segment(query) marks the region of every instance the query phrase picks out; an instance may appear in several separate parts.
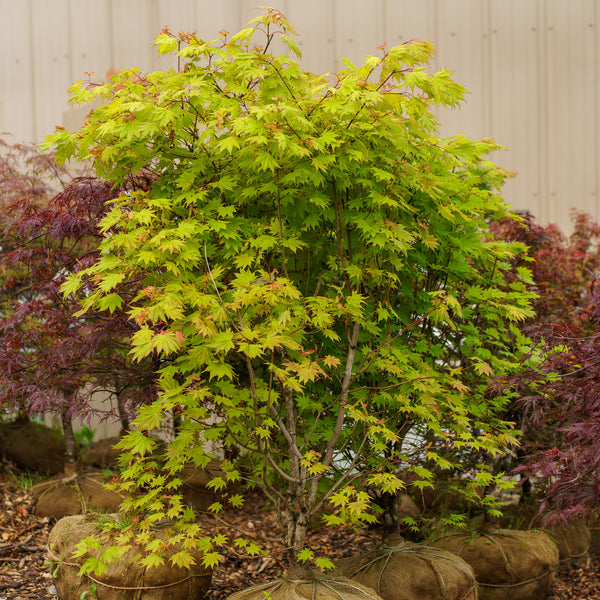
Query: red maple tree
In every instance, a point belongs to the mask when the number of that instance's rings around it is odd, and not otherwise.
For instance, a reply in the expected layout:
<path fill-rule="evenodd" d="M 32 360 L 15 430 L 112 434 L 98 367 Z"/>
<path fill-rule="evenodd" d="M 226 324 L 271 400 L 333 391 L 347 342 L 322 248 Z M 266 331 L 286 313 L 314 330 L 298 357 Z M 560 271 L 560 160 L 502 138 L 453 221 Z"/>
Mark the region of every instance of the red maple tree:
<path fill-rule="evenodd" d="M 98 245 L 102 235 L 98 225 L 111 199 L 125 190 L 92 177 L 79 177 L 69 181 L 68 174 L 54 163 L 51 156 L 39 152 L 34 148 L 3 143 L 4 154 L 0 162 L 0 224 L 2 235 L 0 259 L 0 403 L 7 413 L 23 417 L 41 413 L 53 413 L 61 418 L 65 434 L 69 463 L 76 461 L 71 422 L 73 418 L 88 419 L 94 414 L 105 420 L 119 418 L 126 427 L 129 409 L 153 397 L 155 364 L 150 361 L 135 363 L 128 358 L 129 341 L 133 328 L 125 313 L 116 309 L 113 313 L 88 312 L 84 317 L 78 316 L 78 297 L 65 297 L 59 290 L 66 276 L 93 263 L 98 255 Z M 138 283 L 131 280 L 124 285 L 121 294 L 135 295 Z M 104 399 L 100 404 L 92 401 L 101 391 Z"/>
<path fill-rule="evenodd" d="M 521 451 L 521 463 L 516 470 L 528 478 L 534 478 L 542 497 L 541 511 L 548 522 L 564 522 L 571 517 L 589 515 L 600 500 L 600 291 L 597 276 L 600 265 L 600 227 L 587 213 L 573 212 L 573 233 L 567 237 L 554 225 L 542 226 L 535 223 L 531 215 L 525 214 L 521 223 L 505 222 L 493 224 L 493 230 L 498 237 L 524 242 L 530 248 L 532 287 L 540 295 L 535 305 L 537 317 L 524 325 L 525 330 L 536 343 L 522 371 L 516 376 L 497 382 L 498 386 L 512 385 L 516 395 L 514 410 L 524 434 Z"/>

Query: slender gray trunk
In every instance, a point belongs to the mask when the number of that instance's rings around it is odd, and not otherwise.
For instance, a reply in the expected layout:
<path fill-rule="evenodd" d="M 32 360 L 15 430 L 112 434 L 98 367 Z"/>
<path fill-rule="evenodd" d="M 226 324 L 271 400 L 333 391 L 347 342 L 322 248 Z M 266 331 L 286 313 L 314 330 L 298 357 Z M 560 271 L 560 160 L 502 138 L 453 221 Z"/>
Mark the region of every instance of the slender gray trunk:
<path fill-rule="evenodd" d="M 65 410 L 61 416 L 62 420 L 62 424 L 65 441 L 66 453 L 65 474 L 70 475 L 74 474 L 77 469 L 78 458 L 77 454 L 77 450 L 71 418 Z"/>

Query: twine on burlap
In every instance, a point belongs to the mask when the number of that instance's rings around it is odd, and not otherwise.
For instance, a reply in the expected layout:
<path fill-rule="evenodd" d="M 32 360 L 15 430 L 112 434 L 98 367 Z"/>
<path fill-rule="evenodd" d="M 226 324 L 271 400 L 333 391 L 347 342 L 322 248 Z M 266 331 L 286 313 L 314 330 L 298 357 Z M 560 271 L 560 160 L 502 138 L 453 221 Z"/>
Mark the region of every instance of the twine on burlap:
<path fill-rule="evenodd" d="M 81 507 L 81 514 L 86 515 L 91 513 L 95 514 L 95 511 L 90 511 L 85 495 L 84 489 L 80 486 L 80 480 L 85 480 L 89 486 L 96 485 L 106 494 L 107 492 L 103 482 L 101 473 L 83 473 L 85 474 L 74 473 L 70 475 L 56 479 L 47 480 L 35 485 L 32 489 L 35 494 L 39 490 L 37 497 L 38 503 L 49 494 L 61 486 L 71 483 L 76 490 L 78 501 Z M 117 492 L 112 492 L 121 498 L 124 499 L 123 495 Z"/>
<path fill-rule="evenodd" d="M 57 486 L 61 484 L 66 484 L 76 480 L 79 476 L 77 472 L 59 479 L 53 479 L 44 481 L 37 484 L 32 488 L 36 490 L 40 488 L 42 495 L 48 489 L 52 489 Z"/>
<path fill-rule="evenodd" d="M 236 592 L 229 596 L 229 600 L 238 595 L 269 590 L 268 594 L 276 591 L 284 585 L 291 584 L 295 587 L 302 585 L 312 585 L 311 596 L 311 600 L 316 600 L 317 584 L 323 585 L 339 596 L 341 600 L 345 600 L 343 594 L 338 590 L 334 584 L 347 587 L 360 593 L 373 600 L 382 600 L 376 596 L 369 594 L 367 590 L 354 584 L 349 579 L 339 580 L 322 577 L 316 577 L 312 579 L 300 580 L 283 578 L 283 579 L 256 585 Z"/>
<path fill-rule="evenodd" d="M 587 551 L 580 554 L 571 554 L 567 557 L 559 561 L 559 565 L 563 565 L 575 559 L 583 558 L 587 556 L 589 554 Z"/>
<path fill-rule="evenodd" d="M 567 549 L 569 556 L 559 561 L 559 565 L 562 565 L 573 560 L 573 559 L 577 559 L 585 557 L 589 553 L 588 550 L 578 554 L 573 554 L 569 540 L 567 536 L 563 534 L 563 541 Z M 590 535 L 591 537 L 591 532 Z"/>
<path fill-rule="evenodd" d="M 180 580 L 166 584 L 149 586 L 140 585 L 132 586 L 118 586 L 106 583 L 86 573 L 85 576 L 94 583 L 110 589 L 128 591 L 134 591 L 138 592 L 134 597 L 134 599 L 139 597 L 143 591 L 148 590 L 168 588 L 188 582 L 190 595 L 192 591 L 191 584 L 191 579 L 198 577 L 205 577 L 207 574 L 188 574 L 187 576 Z M 82 564 L 78 563 L 68 562 L 55 555 L 47 545 L 46 549 L 48 554 L 51 559 L 63 565 L 80 569 Z M 140 576 L 140 584 L 143 579 L 144 574 L 143 571 Z"/>
<path fill-rule="evenodd" d="M 316 584 L 319 583 L 325 587 L 326 587 L 338 595 L 343 600 L 344 600 L 344 596 L 340 592 L 327 582 L 331 581 L 333 580 L 320 579 L 316 579 L 312 585 L 312 596 L 313 600 L 315 600 L 316 592 Z M 354 590 L 362 593 L 368 597 L 376 600 L 376 597 L 371 595 L 363 589 L 348 582 L 335 582 L 341 585 L 349 587 Z"/>
<path fill-rule="evenodd" d="M 38 497 L 38 502 L 61 485 L 66 485 L 72 482 L 77 491 L 78 498 L 82 509 L 82 514 L 86 515 L 88 511 L 88 507 L 82 490 L 78 482 L 79 475 L 76 473 L 59 479 L 42 482 L 35 487 L 41 490 Z M 96 483 L 100 483 L 91 479 L 90 480 Z"/>
<path fill-rule="evenodd" d="M 485 532 L 479 532 L 481 536 L 486 538 L 495 545 L 503 559 L 505 566 L 510 578 L 511 582 L 511 587 L 515 582 L 516 576 L 508 559 L 502 547 L 493 536 Z M 466 544 L 470 540 L 465 539 L 461 545 L 458 554 L 459 556 Z"/>
<path fill-rule="evenodd" d="M 518 587 L 524 585 L 529 584 L 544 578 L 551 572 L 555 570 L 551 568 L 547 570 L 543 573 L 537 577 L 525 580 L 522 580 L 518 582 L 509 584 L 495 584 L 478 582 L 479 587 L 502 588 L 509 588 Z"/>
<path fill-rule="evenodd" d="M 355 575 L 384 559 L 384 562 L 378 574 L 378 587 L 376 591 L 381 590 L 382 579 L 391 559 L 394 554 L 403 554 L 417 556 L 433 571 L 443 598 L 447 598 L 447 589 L 445 581 L 442 575 L 435 566 L 432 558 L 442 559 L 455 564 L 461 568 L 468 567 L 463 559 L 458 556 L 449 555 L 437 548 L 428 546 L 424 547 L 418 547 L 411 543 L 407 542 L 403 542 L 394 546 L 387 546 L 378 552 L 376 556 L 358 567 L 354 573 Z M 458 600 L 463 600 L 469 596 L 477 587 L 477 583 L 475 580 L 473 584 Z M 349 563 L 360 562 L 361 557 L 359 556 Z M 368 552 L 365 556 L 374 552 Z"/>
<path fill-rule="evenodd" d="M 505 566 L 510 578 L 511 583 L 494 584 L 478 581 L 478 587 L 499 588 L 516 588 L 535 582 L 544 578 L 557 569 L 553 568 L 548 568 L 541 574 L 535 577 L 525 580 L 515 581 L 516 576 L 508 559 L 502 547 L 494 537 L 494 536 L 480 530 L 479 534 L 483 537 L 487 538 L 498 550 L 504 561 Z M 462 543 L 457 553 L 460 557 L 460 553 L 467 543 L 471 541 L 468 537 Z"/>

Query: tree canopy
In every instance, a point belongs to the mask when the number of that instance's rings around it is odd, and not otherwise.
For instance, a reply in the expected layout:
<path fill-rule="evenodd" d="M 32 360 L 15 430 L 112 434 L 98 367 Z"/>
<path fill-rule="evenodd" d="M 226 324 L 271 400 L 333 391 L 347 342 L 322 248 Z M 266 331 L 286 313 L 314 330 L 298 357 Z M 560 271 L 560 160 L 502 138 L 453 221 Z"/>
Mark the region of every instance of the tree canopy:
<path fill-rule="evenodd" d="M 78 133 L 59 130 L 45 142 L 63 159 L 91 160 L 99 176 L 119 186 L 142 174 L 152 183 L 145 189 L 127 189 L 114 198 L 100 226 L 104 236 L 96 263 L 69 276 L 62 292 L 82 296 L 82 310 L 125 311 L 134 325 L 130 354 L 137 360 L 160 356 L 159 397 L 140 409 L 131 432 L 123 441 L 122 489 L 132 495 L 122 506 L 140 515 L 128 539 L 144 541 L 152 524 L 167 517 L 173 521 L 171 536 L 205 552 L 206 565 L 217 563 L 221 546 L 232 542 L 252 553 L 259 549 L 247 540 L 200 536 L 193 512 L 181 502 L 178 473 L 188 463 L 203 467 L 214 457 L 222 459 L 223 474 L 211 483 L 224 494 L 210 509 L 219 513 L 224 502 L 241 503 L 241 495 L 226 492 L 227 482 L 242 479 L 261 486 L 279 510 L 283 541 L 292 559 L 331 566 L 303 545 L 308 521 L 328 503 L 332 511 L 324 518 L 329 524 L 374 521 L 369 486 L 393 492 L 404 486 L 403 469 L 415 473 L 418 485 L 430 485 L 436 469 L 459 468 L 459 455 L 466 447 L 483 455 L 504 452 L 515 440 L 511 425 L 499 416 L 509 396 L 487 392 L 490 376 L 515 369 L 524 339 L 516 324 L 532 314 L 525 268 L 507 281 L 512 259 L 523 251 L 523 244 L 495 240 L 487 234 L 488 222 L 510 214 L 497 192 L 507 174 L 485 158 L 499 147 L 492 141 L 439 137 L 432 107 L 459 107 L 464 91 L 447 70 L 426 72 L 434 47 L 424 41 L 381 50 L 358 67 L 346 59 L 343 71 L 324 75 L 308 74 L 291 55 L 299 55 L 292 28 L 278 11 L 270 9 L 238 34 L 207 42 L 194 35 L 162 32 L 155 43 L 160 54 L 175 53 L 184 67 L 146 74 L 134 69 L 121 71 L 107 84 L 80 82 L 71 89 L 74 103 L 102 99 Z M 151 434 L 175 414 L 181 419 L 174 437 L 161 452 Z M 489 484 L 497 479 L 483 459 L 469 465 L 474 482 Z M 140 281 L 139 293 L 130 300 L 118 291 L 130 280 Z M 143 560 L 149 565 L 162 561 L 158 540 Z M 270 51 L 276 40 L 288 49 L 282 56 Z M 172 560 L 184 565 L 192 558 L 183 551 Z"/>

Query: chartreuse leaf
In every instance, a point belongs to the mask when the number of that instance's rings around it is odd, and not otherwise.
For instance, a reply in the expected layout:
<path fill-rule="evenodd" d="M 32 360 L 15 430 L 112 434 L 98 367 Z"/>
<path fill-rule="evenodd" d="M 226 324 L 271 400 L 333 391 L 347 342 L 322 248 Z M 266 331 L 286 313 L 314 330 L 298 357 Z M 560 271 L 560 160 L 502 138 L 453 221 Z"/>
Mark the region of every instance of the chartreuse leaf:
<path fill-rule="evenodd" d="M 307 562 L 311 561 L 314 557 L 314 552 L 309 548 L 303 548 L 297 553 L 296 557 L 299 562 Z"/>
<path fill-rule="evenodd" d="M 317 568 L 323 571 L 329 571 L 334 569 L 335 565 L 330 559 L 323 557 L 316 557 L 314 562 Z"/>
<path fill-rule="evenodd" d="M 174 565 L 183 569 L 187 569 L 194 565 L 196 561 L 192 555 L 188 552 L 184 550 L 172 554 L 169 558 L 169 561 Z"/>
<path fill-rule="evenodd" d="M 221 558 L 219 552 L 209 552 L 204 554 L 202 561 L 203 565 L 207 568 L 211 569 L 215 567 L 219 564 Z"/>
<path fill-rule="evenodd" d="M 155 553 L 150 553 L 140 559 L 140 564 L 148 569 L 155 568 L 162 566 L 165 562 L 164 557 L 159 554 Z"/>

